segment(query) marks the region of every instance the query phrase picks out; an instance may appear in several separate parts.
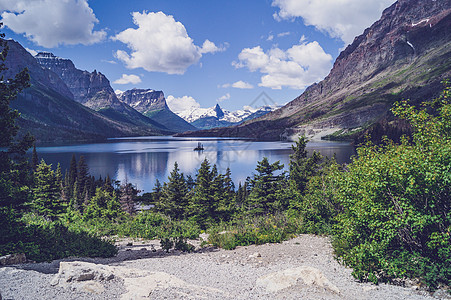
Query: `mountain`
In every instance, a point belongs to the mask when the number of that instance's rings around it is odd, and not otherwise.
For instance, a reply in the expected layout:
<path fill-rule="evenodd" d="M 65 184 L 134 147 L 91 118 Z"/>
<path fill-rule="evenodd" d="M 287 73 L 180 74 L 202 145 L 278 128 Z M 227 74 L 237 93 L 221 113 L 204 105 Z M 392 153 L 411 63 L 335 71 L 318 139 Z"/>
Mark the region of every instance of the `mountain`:
<path fill-rule="evenodd" d="M 178 115 L 199 129 L 207 129 L 237 125 L 245 121 L 253 119 L 264 115 L 278 108 L 278 106 L 265 106 L 258 108 L 247 107 L 244 109 L 230 112 L 221 108 L 219 104 L 210 108 L 195 108 L 189 111 L 185 111 L 177 112 Z"/>
<path fill-rule="evenodd" d="M 40 66 L 34 57 L 30 54 L 17 42 L 10 40 L 8 44 L 9 49 L 5 64 L 9 69 L 1 74 L 10 79 L 21 70 L 25 68 L 29 70 L 31 86 L 18 95 L 17 99 L 11 102 L 11 107 L 18 110 L 21 114 L 17 124 L 21 127 L 20 134 L 29 131 L 40 141 L 75 140 L 102 139 L 108 137 L 146 135 L 159 135 L 167 133 L 150 126 L 138 126 L 112 119 L 73 100 L 73 94 L 61 78 L 53 72 Z"/>
<path fill-rule="evenodd" d="M 149 126 L 156 129 L 170 132 L 170 129 L 160 124 L 156 121 L 144 116 L 128 105 L 119 100 L 111 86 L 109 81 L 105 75 L 95 70 L 92 72 L 84 71 L 77 69 L 71 60 L 58 57 L 51 53 L 47 52 L 40 52 L 35 57 L 37 61 L 42 67 L 50 70 L 59 76 L 69 89 L 73 96 L 74 100 L 110 118 L 121 122 L 125 122 L 135 126 Z"/>
<path fill-rule="evenodd" d="M 393 102 L 408 98 L 413 105 L 423 101 L 433 99 L 443 88 L 441 81 L 451 76 L 451 1 L 421 0 L 399 0 L 383 12 L 381 18 L 359 36 L 338 56 L 330 73 L 324 80 L 307 88 L 301 95 L 280 109 L 234 127 L 209 130 L 185 134 L 200 136 L 237 136 L 276 140 L 281 139 L 293 139 L 300 135 L 320 137 L 326 135 L 335 138 L 350 138 L 366 132 L 374 132 L 377 127 L 392 126 L 396 130 L 401 128 L 400 122 L 396 121 L 390 112 Z"/>
<path fill-rule="evenodd" d="M 193 130 L 197 129 L 171 111 L 167 105 L 163 92 L 150 89 L 132 89 L 118 94 L 119 99 L 139 112 L 144 115 L 174 131 L 179 132 Z"/>

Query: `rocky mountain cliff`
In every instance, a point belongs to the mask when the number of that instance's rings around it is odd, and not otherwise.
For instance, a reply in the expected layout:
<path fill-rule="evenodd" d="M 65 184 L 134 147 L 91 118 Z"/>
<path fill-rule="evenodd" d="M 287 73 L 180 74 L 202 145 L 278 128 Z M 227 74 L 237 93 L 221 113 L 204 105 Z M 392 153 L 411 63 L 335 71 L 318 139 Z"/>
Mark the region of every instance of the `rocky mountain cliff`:
<path fill-rule="evenodd" d="M 77 69 L 71 60 L 58 57 L 51 53 L 47 52 L 40 52 L 35 57 L 38 63 L 44 68 L 50 70 L 59 76 L 67 86 L 73 95 L 74 100 L 111 118 L 120 121 L 124 121 L 139 126 L 149 126 L 163 130 L 170 130 L 156 121 L 144 116 L 128 105 L 120 101 L 117 97 L 108 80 L 105 75 L 95 70 L 92 72 L 84 71 Z"/>
<path fill-rule="evenodd" d="M 118 96 L 120 100 L 133 108 L 142 114 L 171 129 L 178 132 L 193 130 L 197 129 L 171 111 L 167 105 L 163 92 L 150 89 L 132 89 L 119 94 Z"/>
<path fill-rule="evenodd" d="M 9 69 L 1 75 L 10 78 L 24 68 L 28 68 L 31 79 L 31 86 L 18 96 L 16 100 L 12 101 L 11 106 L 22 114 L 17 122 L 21 128 L 21 134 L 29 130 L 38 140 L 45 141 L 68 140 L 82 140 L 119 136 L 168 134 L 154 126 L 132 124 L 126 120 L 114 119 L 88 108 L 73 100 L 74 96 L 62 79 L 52 71 L 41 67 L 33 56 L 26 51 L 20 44 L 14 41 L 8 41 L 9 50 L 5 63 Z"/>
<path fill-rule="evenodd" d="M 441 80 L 451 77 L 451 0 L 399 0 L 383 12 L 382 17 L 353 41 L 337 58 L 329 75 L 322 81 L 309 87 L 298 97 L 280 109 L 256 119 L 234 127 L 193 133 L 188 135 L 217 136 L 242 136 L 260 139 L 292 139 L 299 135 L 316 136 L 331 134 L 336 138 L 350 137 L 365 131 L 370 131 L 373 125 L 383 123 L 397 125 L 389 111 L 395 101 L 408 99 L 415 104 L 435 97 L 442 89 Z"/>

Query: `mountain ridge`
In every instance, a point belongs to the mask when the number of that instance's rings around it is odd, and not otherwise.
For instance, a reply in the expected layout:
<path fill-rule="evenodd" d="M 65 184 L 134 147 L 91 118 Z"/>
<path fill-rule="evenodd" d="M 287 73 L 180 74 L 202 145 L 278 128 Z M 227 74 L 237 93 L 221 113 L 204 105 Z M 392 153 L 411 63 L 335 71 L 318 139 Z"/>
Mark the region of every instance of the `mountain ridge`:
<path fill-rule="evenodd" d="M 156 91 L 152 89 L 137 89 L 135 88 L 121 93 L 118 96 L 119 100 L 128 105 L 145 116 L 151 118 L 151 119 L 176 132 L 180 132 L 192 130 L 198 129 L 194 126 L 193 126 L 171 111 L 166 102 L 163 91 Z"/>
<path fill-rule="evenodd" d="M 122 122 L 129 123 L 135 126 L 148 126 L 165 131 L 171 132 L 167 127 L 141 114 L 127 104 L 120 101 L 112 88 L 109 81 L 105 75 L 95 70 L 92 72 L 84 71 L 76 68 L 74 64 L 70 59 L 57 57 L 53 53 L 47 52 L 40 52 L 35 57 L 38 63 L 43 67 L 50 70 L 59 76 L 69 89 L 73 95 L 73 99 L 78 102 L 111 118 Z"/>
<path fill-rule="evenodd" d="M 183 134 L 187 136 L 236 136 L 275 140 L 294 139 L 301 135 L 317 138 L 332 133 L 338 138 L 364 132 L 379 122 L 393 122 L 393 117 L 389 111 L 395 101 L 410 99 L 413 104 L 436 97 L 441 89 L 441 81 L 451 75 L 451 46 L 450 42 L 451 12 L 450 1 L 416 0 L 400 0 L 385 10 L 380 19 L 354 39 L 353 43 L 340 53 L 332 69 L 325 79 L 309 87 L 299 96 L 280 109 L 253 120 L 234 127 Z"/>
<path fill-rule="evenodd" d="M 17 121 L 20 128 L 19 134 L 23 134 L 28 131 L 36 137 L 37 141 L 86 140 L 103 139 L 108 137 L 146 135 L 161 135 L 163 131 L 147 126 L 137 126 L 114 120 L 75 101 L 71 92 L 59 76 L 50 70 L 42 68 L 31 54 L 21 45 L 17 41 L 7 40 L 9 49 L 5 64 L 8 70 L 1 73 L 7 78 L 11 78 L 24 68 L 28 68 L 31 86 L 18 95 L 17 99 L 11 102 L 11 107 L 18 110 L 21 115 Z"/>

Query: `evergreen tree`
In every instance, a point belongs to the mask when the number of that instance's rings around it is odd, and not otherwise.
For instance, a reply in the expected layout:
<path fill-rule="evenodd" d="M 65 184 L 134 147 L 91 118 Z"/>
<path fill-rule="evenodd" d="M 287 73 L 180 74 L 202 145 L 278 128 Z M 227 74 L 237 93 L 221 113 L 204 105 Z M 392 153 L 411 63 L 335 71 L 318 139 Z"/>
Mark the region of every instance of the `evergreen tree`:
<path fill-rule="evenodd" d="M 20 139 L 16 139 L 19 128 L 16 124 L 16 120 L 19 116 L 18 111 L 10 108 L 10 102 L 13 101 L 22 90 L 29 86 L 29 79 L 28 70 L 25 69 L 15 75 L 15 79 L 5 78 L 2 74 L 0 77 L 0 171 L 0 206 L 19 207 L 24 203 L 29 201 L 29 187 L 31 184 L 31 177 L 29 173 L 29 165 L 26 160 L 25 155 L 26 151 L 30 148 L 34 140 L 29 134 Z M 4 73 L 7 69 L 5 62 L 8 51 L 8 47 L 7 42 L 4 38 L 4 34 L 0 34 L 0 73 Z"/>
<path fill-rule="evenodd" d="M 86 208 L 82 219 L 86 220 L 100 218 L 110 220 L 112 220 L 122 215 L 123 214 L 120 203 L 117 197 L 117 193 L 115 191 L 111 192 L 106 190 L 102 188 L 97 188 L 94 196 L 90 199 L 89 203 Z"/>
<path fill-rule="evenodd" d="M 79 184 L 79 187 L 80 191 L 84 193 L 86 185 L 88 184 L 89 174 L 89 169 L 85 161 L 85 159 L 83 155 L 82 154 L 79 158 L 77 171 L 77 180 Z"/>
<path fill-rule="evenodd" d="M 54 171 L 51 169 L 51 165 L 47 165 L 43 159 L 37 167 L 35 174 L 35 185 L 33 189 L 33 194 L 34 198 L 32 204 L 32 206 L 37 213 L 53 220 L 60 214 L 64 211 L 64 206 L 60 199 L 59 188 L 55 179 Z"/>
<path fill-rule="evenodd" d="M 283 170 L 284 165 L 278 161 L 272 164 L 271 165 L 265 156 L 258 164 L 256 168 L 257 173 L 250 179 L 251 191 L 247 200 L 248 212 L 255 215 L 263 215 L 276 212 L 285 209 L 287 206 L 287 200 L 284 196 L 284 192 L 283 189 L 286 188 L 285 176 L 284 172 L 277 174 L 274 173 Z"/>
<path fill-rule="evenodd" d="M 73 189 L 78 176 L 77 165 L 75 154 L 73 154 L 70 162 L 69 173 L 69 184 L 71 189 Z"/>
<path fill-rule="evenodd" d="M 183 219 L 186 215 L 188 207 L 188 199 L 187 194 L 188 190 L 185 179 L 184 174 L 180 172 L 177 162 L 175 162 L 173 170 L 168 178 L 169 182 L 167 183 L 165 182 L 162 189 L 162 193 L 161 200 L 157 209 L 167 215 L 173 218 L 178 219 Z"/>
<path fill-rule="evenodd" d="M 31 163 L 32 170 L 35 171 L 39 162 L 38 156 L 37 153 L 35 144 L 33 144 L 32 158 Z"/>
<path fill-rule="evenodd" d="M 191 175 L 187 175 L 189 176 L 186 176 L 186 182 L 188 190 L 190 191 L 194 188 L 195 184 L 195 182 L 192 176 Z"/>
<path fill-rule="evenodd" d="M 64 185 L 63 192 L 64 196 L 62 196 L 62 199 L 65 201 L 72 198 L 72 194 L 73 190 L 71 187 L 70 178 L 68 170 L 66 169 L 64 178 L 64 182 L 63 187 Z"/>
<path fill-rule="evenodd" d="M 136 212 L 135 205 L 135 201 L 136 197 L 139 192 L 131 183 L 126 182 L 120 186 L 120 196 L 119 201 L 121 205 L 122 210 L 130 215 L 134 215 Z"/>
<path fill-rule="evenodd" d="M 217 170 L 215 165 L 211 171 L 209 162 L 206 158 L 202 163 L 198 171 L 196 178 L 196 183 L 190 203 L 190 213 L 201 227 L 204 228 L 216 218 L 217 203 L 215 200 L 215 194 L 214 189 L 217 187 L 212 185 L 214 177 L 217 176 Z"/>
<path fill-rule="evenodd" d="M 323 157 L 317 152 L 315 150 L 310 158 L 307 157 L 306 144 L 307 146 L 307 140 L 305 137 L 301 137 L 292 147 L 293 153 L 290 157 L 290 181 L 297 193 L 304 194 L 307 184 L 310 178 L 316 174 L 319 168 L 319 165 Z"/>
<path fill-rule="evenodd" d="M 162 193 L 162 186 L 159 180 L 157 178 L 155 184 L 155 185 L 153 189 L 152 196 L 152 200 L 153 204 L 157 207 L 159 204 L 161 199 Z"/>
<path fill-rule="evenodd" d="M 227 168 L 225 174 L 220 176 L 222 176 L 222 188 L 219 195 L 218 200 L 218 208 L 220 219 L 224 221 L 228 221 L 232 216 L 236 209 L 235 198 L 236 194 L 235 193 L 235 186 L 231 178 L 231 172 L 230 168 Z"/>
<path fill-rule="evenodd" d="M 73 183 L 73 188 L 72 195 L 70 203 L 70 208 L 76 211 L 83 212 L 83 208 L 82 204 L 83 200 L 80 195 L 81 195 L 80 189 L 79 186 L 78 181 L 75 181 L 74 185 Z"/>

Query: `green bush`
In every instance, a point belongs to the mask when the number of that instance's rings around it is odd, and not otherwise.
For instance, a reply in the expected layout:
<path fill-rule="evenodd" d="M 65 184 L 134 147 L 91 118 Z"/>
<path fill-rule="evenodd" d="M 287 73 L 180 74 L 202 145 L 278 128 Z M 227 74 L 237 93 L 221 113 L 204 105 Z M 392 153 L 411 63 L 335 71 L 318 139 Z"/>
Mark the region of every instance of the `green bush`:
<path fill-rule="evenodd" d="M 198 237 L 200 233 L 200 228 L 193 220 L 174 220 L 162 214 L 148 211 L 142 211 L 137 216 L 122 224 L 119 228 L 118 233 L 123 236 L 128 236 L 149 239 L 171 237 L 180 237 L 194 239 Z"/>
<path fill-rule="evenodd" d="M 436 117 L 423 110 L 419 111 L 404 103 L 398 104 L 393 110 L 395 114 L 409 120 L 415 130 L 412 142 L 404 138 L 399 146 L 387 140 L 383 146 L 375 146 L 368 143 L 358 149 L 358 155 L 348 167 L 348 171 L 335 179 L 338 186 L 336 197 L 344 212 L 336 216 L 333 244 L 336 255 L 346 264 L 354 269 L 353 274 L 359 279 L 375 282 L 389 280 L 393 278 L 418 278 L 433 289 L 440 284 L 449 285 L 451 277 L 451 141 L 451 105 L 447 103 L 449 88 L 441 98 Z"/>
<path fill-rule="evenodd" d="M 91 234 L 82 231 L 76 232 L 70 230 L 59 221 L 52 222 L 40 217 L 29 215 L 24 218 L 27 222 L 21 221 L 19 216 L 11 210 L 1 207 L 0 212 L 1 227 L 0 244 L 0 255 L 15 253 L 25 253 L 27 258 L 38 262 L 55 260 L 71 256 L 86 257 L 110 257 L 117 254 L 117 249 L 111 240 L 101 239 Z"/>
<path fill-rule="evenodd" d="M 236 220 L 227 225 L 225 224 L 218 226 L 209 230 L 209 243 L 217 247 L 223 248 L 228 250 L 236 248 L 238 246 L 245 246 L 253 244 L 258 245 L 268 243 L 279 243 L 292 237 L 298 230 L 300 226 L 299 220 L 295 218 L 289 218 L 281 213 L 276 215 L 271 215 L 255 217 L 250 219 L 248 218 Z"/>

